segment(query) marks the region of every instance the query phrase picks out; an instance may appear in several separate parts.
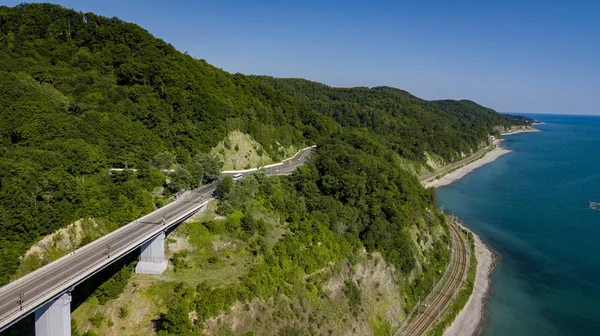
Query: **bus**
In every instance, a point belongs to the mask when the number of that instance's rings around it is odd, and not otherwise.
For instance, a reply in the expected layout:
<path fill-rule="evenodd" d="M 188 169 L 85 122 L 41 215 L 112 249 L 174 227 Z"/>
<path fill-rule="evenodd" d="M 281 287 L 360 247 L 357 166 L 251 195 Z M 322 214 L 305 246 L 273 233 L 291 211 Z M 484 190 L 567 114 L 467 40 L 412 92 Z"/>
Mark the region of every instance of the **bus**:
<path fill-rule="evenodd" d="M 233 175 L 232 178 L 233 181 L 236 181 L 242 178 L 244 176 L 240 173 Z"/>

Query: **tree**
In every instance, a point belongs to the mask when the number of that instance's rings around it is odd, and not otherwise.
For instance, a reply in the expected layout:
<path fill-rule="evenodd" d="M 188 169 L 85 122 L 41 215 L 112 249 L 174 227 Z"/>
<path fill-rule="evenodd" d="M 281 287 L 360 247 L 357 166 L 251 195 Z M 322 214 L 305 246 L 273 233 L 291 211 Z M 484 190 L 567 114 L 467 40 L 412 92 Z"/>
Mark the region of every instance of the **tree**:
<path fill-rule="evenodd" d="M 176 192 L 183 189 L 187 189 L 194 185 L 195 180 L 193 176 L 187 169 L 179 167 L 172 172 L 169 176 L 170 181 L 169 184 L 169 190 L 172 192 Z"/>
<path fill-rule="evenodd" d="M 218 156 L 212 153 L 200 153 L 195 156 L 194 159 L 198 164 L 202 166 L 204 174 L 204 182 L 208 183 L 218 178 L 222 169 L 223 163 Z"/>
<path fill-rule="evenodd" d="M 218 186 L 216 191 L 217 195 L 217 198 L 222 201 L 225 200 L 230 193 L 235 187 L 235 184 L 233 180 L 230 176 L 225 176 L 221 181 L 221 182 Z"/>
<path fill-rule="evenodd" d="M 175 157 L 170 153 L 166 151 L 158 154 L 154 156 L 153 161 L 153 165 L 154 163 L 155 167 L 161 170 L 169 169 L 173 164 L 175 161 Z"/>
<path fill-rule="evenodd" d="M 192 181 L 191 186 L 192 188 L 196 188 L 201 186 L 204 178 L 204 167 L 198 163 L 196 162 L 191 162 L 193 163 L 186 164 L 185 163 L 184 168 L 188 170 L 190 173 L 192 177 Z"/>
<path fill-rule="evenodd" d="M 207 154 L 234 129 L 251 135 L 271 158 L 283 155 L 281 149 L 318 143 L 325 154 L 317 162 L 290 179 L 299 198 L 279 190 L 269 195 L 267 207 L 282 212 L 291 225 L 299 225 L 311 212 L 320 211 L 325 219 L 319 219 L 319 224 L 348 223 L 348 228 L 339 236 L 363 234 L 360 238 L 373 243 L 368 247 L 379 249 L 400 261 L 402 256 L 393 255 L 391 241 L 385 235 L 399 233 L 410 221 L 423 215 L 426 203 L 431 207 L 417 182 L 406 174 L 399 174 L 405 167 L 394 162 L 399 155 L 418 168 L 428 166 L 424 153 L 439 155 L 447 163 L 479 148 L 497 128 L 529 124 L 532 120 L 503 115 L 470 101 L 426 101 L 401 90 L 387 87 L 365 88 L 335 88 L 301 79 L 281 79 L 230 74 L 181 52 L 137 25 L 89 13 L 82 13 L 51 4 L 23 4 L 12 8 L 0 6 L 0 206 L 0 285 L 5 284 L 19 265 L 19 258 L 36 240 L 78 219 L 92 217 L 109 224 L 85 235 L 89 241 L 153 209 L 163 196 L 152 193 L 155 187 L 164 185 L 166 171 L 178 160 L 182 167 L 169 175 L 169 192 L 217 180 L 223 164 L 215 154 Z M 229 212 L 251 206 L 258 191 L 249 181 L 219 206 Z M 119 173 L 109 168 L 138 167 L 138 173 L 131 171 Z M 381 230 L 367 230 L 381 222 Z M 155 168 L 143 167 L 149 161 Z"/>
<path fill-rule="evenodd" d="M 161 319 L 162 323 L 160 327 L 159 335 L 191 335 L 192 329 L 192 325 L 188 315 L 190 312 L 185 310 L 177 299 L 173 299 L 168 303 L 167 308 L 167 312 L 161 315 Z"/>

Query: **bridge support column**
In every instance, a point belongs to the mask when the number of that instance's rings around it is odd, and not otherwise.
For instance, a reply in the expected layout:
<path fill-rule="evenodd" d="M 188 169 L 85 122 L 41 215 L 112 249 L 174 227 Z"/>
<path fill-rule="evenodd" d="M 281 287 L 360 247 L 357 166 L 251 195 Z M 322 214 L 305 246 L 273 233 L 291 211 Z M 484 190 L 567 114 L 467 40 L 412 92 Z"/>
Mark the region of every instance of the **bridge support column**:
<path fill-rule="evenodd" d="M 71 320 L 70 313 L 71 293 L 65 293 L 60 297 L 47 303 L 35 311 L 35 336 L 71 336 Z"/>
<path fill-rule="evenodd" d="M 164 247 L 165 233 L 163 232 L 142 245 L 140 259 L 136 267 L 135 272 L 139 274 L 162 274 L 166 270 L 168 262 L 164 256 Z"/>

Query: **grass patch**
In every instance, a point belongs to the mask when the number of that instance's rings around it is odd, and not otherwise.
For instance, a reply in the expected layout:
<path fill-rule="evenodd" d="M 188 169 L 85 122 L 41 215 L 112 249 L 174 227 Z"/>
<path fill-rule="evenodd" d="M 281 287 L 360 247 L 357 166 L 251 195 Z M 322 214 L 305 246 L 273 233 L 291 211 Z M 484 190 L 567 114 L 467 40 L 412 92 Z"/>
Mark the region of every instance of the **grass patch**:
<path fill-rule="evenodd" d="M 218 200 L 214 199 L 210 200 L 207 206 L 207 210 L 202 212 L 199 212 L 195 214 L 187 220 L 185 221 L 188 222 L 203 222 L 215 220 L 219 220 L 220 217 L 215 212 L 217 208 L 218 204 Z"/>
<path fill-rule="evenodd" d="M 269 150 L 269 153 L 255 140 L 249 135 L 241 132 L 238 130 L 230 131 L 225 139 L 217 144 L 210 152 L 215 154 L 224 161 L 223 170 L 239 170 L 259 167 L 278 162 L 295 154 L 300 149 L 295 146 L 283 147 L 278 143 Z"/>
<path fill-rule="evenodd" d="M 134 274 L 131 278 L 124 292 L 116 299 L 112 299 L 102 306 L 96 297 L 92 296 L 73 311 L 71 317 L 76 329 L 79 335 L 89 331 L 91 335 L 148 335 L 154 333 L 153 322 L 159 318 L 161 312 L 166 311 L 163 298 L 168 297 L 169 291 L 160 292 L 161 296 L 153 295 L 159 292 L 155 283 L 159 280 L 154 276 Z"/>
<path fill-rule="evenodd" d="M 217 256 L 213 255 L 209 256 L 204 256 L 198 255 L 193 258 L 193 264 L 190 268 L 178 269 L 171 267 L 163 274 L 163 278 L 168 281 L 183 282 L 195 286 L 207 280 L 211 285 L 218 286 L 235 284 L 239 283 L 240 278 L 248 272 L 252 265 L 253 260 L 248 252 L 242 251 L 239 253 L 228 254 L 224 257 Z"/>
<path fill-rule="evenodd" d="M 215 214 L 218 201 L 209 202 L 209 208 L 202 216 L 194 218 L 195 222 L 189 222 L 182 225 L 173 232 L 172 236 L 184 235 L 193 247 L 192 251 L 183 251 L 167 254 L 170 258 L 169 266 L 161 278 L 167 281 L 182 282 L 194 286 L 206 281 L 213 286 L 223 286 L 237 284 L 244 275 L 259 261 L 253 251 L 256 249 L 257 236 L 249 238 L 247 242 L 231 236 L 227 233 L 226 226 L 231 221 L 240 221 L 244 213 L 238 212 L 230 214 L 228 220 Z M 285 237 L 286 228 L 280 221 L 278 216 L 254 209 L 252 216 L 257 220 L 261 220 L 265 222 L 266 231 L 264 235 L 264 241 L 269 248 Z"/>
<path fill-rule="evenodd" d="M 388 336 L 392 334 L 392 328 L 391 324 L 384 319 L 384 318 L 379 315 L 377 315 L 375 319 L 372 321 L 371 326 L 372 331 L 374 336 Z"/>
<path fill-rule="evenodd" d="M 456 317 L 468 301 L 470 296 L 473 292 L 476 274 L 477 264 L 474 241 L 472 233 L 468 232 L 467 237 L 471 252 L 469 268 L 467 274 L 466 281 L 462 287 L 456 298 L 445 311 L 441 320 L 432 327 L 428 334 L 428 335 L 433 336 L 443 335 L 446 328 L 450 326 Z"/>
<path fill-rule="evenodd" d="M 260 211 L 253 211 L 253 217 L 258 220 L 261 219 L 265 221 L 266 225 L 266 232 L 264 236 L 265 241 L 269 247 L 273 247 L 276 243 L 282 240 L 285 236 L 287 227 L 286 225 L 281 223 L 279 216 L 278 216 Z"/>
<path fill-rule="evenodd" d="M 228 134 L 226 138 L 214 147 L 211 152 L 219 156 L 224 161 L 223 170 L 233 170 L 253 168 L 273 163 L 273 160 L 266 153 L 260 144 L 249 135 L 236 130 L 234 130 Z"/>

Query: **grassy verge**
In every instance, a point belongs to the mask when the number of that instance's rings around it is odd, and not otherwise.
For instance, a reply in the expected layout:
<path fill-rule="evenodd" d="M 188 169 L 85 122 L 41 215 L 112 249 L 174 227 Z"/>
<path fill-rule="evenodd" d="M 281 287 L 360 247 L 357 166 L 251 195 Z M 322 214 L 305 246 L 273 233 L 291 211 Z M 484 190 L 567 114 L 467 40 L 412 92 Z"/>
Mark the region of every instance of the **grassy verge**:
<path fill-rule="evenodd" d="M 428 335 L 433 336 L 443 335 L 446 328 L 450 326 L 464 306 L 465 306 L 473 292 L 476 274 L 477 264 L 474 241 L 472 233 L 468 232 L 467 237 L 471 252 L 470 262 L 466 280 L 456 298 L 448 307 L 443 314 L 442 319 L 431 328 Z"/>

